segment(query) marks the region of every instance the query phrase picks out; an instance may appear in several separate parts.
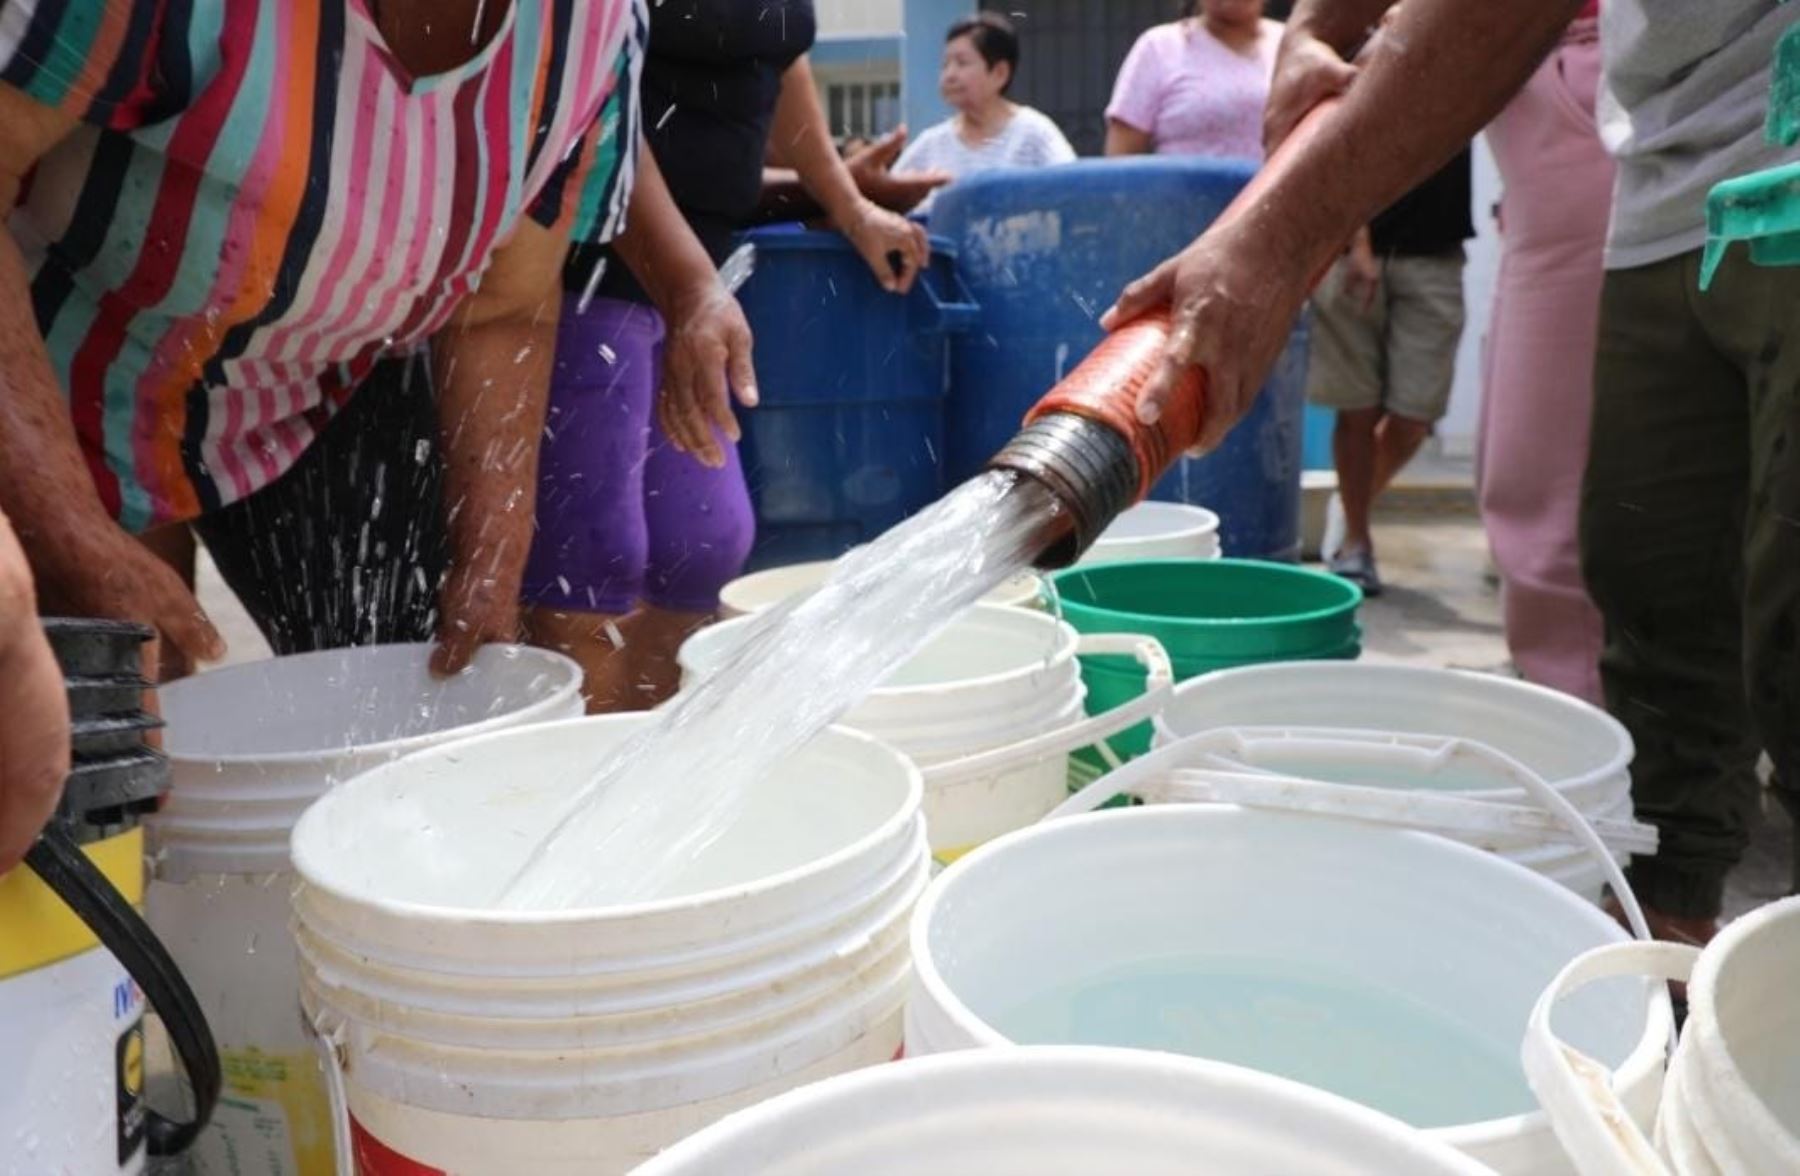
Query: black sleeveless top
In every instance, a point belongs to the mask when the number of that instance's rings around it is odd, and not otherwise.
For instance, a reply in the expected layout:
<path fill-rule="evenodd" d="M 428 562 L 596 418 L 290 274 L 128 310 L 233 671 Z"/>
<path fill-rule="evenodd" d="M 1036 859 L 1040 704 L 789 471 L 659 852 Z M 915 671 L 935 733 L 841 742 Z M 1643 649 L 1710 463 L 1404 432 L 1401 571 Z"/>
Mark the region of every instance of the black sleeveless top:
<path fill-rule="evenodd" d="M 645 145 L 652 151 L 679 208 L 716 265 L 728 254 L 733 233 L 753 215 L 760 198 L 763 164 L 784 71 L 812 46 L 817 31 L 813 0 L 651 0 L 651 27 L 640 92 Z M 599 296 L 640 302 L 648 300 L 629 272 L 604 246 L 579 245 L 571 250 L 564 271 L 565 290 L 585 291 L 594 265 L 604 257 L 608 267 L 595 291 Z"/>

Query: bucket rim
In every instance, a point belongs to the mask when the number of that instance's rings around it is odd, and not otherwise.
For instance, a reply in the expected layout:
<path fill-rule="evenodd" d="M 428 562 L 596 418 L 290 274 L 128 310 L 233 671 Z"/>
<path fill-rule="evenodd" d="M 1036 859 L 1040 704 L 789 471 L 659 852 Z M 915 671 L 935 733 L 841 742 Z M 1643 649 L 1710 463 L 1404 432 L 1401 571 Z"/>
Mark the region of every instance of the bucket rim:
<path fill-rule="evenodd" d="M 1635 757 L 1635 742 L 1626 727 L 1611 714 L 1583 700 L 1541 684 L 1475 670 L 1347 660 L 1318 662 L 1275 662 L 1221 669 L 1176 684 L 1170 703 L 1157 722 L 1176 738 L 1200 732 L 1176 729 L 1177 712 L 1184 697 L 1207 690 L 1229 690 L 1234 683 L 1254 678 L 1274 679 L 1295 674 L 1301 665 L 1311 674 L 1356 675 L 1442 684 L 1448 676 L 1462 684 L 1534 700 L 1562 709 L 1605 731 L 1615 744 L 1605 763 L 1571 779 L 1597 778 L 1627 772 Z"/>
<path fill-rule="evenodd" d="M 962 876 L 1026 840 L 1065 825 L 1072 829 L 1116 823 L 1154 821 L 1200 823 L 1230 819 L 1251 812 L 1235 804 L 1188 806 L 1149 806 L 1100 810 L 1028 826 L 996 838 L 954 862 L 935 879 L 914 908 L 909 937 L 916 986 L 923 990 L 941 1015 L 984 1048 L 1014 1049 L 1029 1048 L 1010 1041 L 969 1008 L 949 985 L 930 950 L 929 929 L 934 917 Z M 1370 834 L 1403 838 L 1431 846 L 1431 850 L 1502 874 L 1510 872 L 1518 884 L 1554 896 L 1594 927 L 1607 944 L 1630 941 L 1630 935 L 1598 907 L 1579 898 L 1560 883 L 1482 849 L 1416 830 L 1390 828 L 1369 829 Z M 1666 985 L 1647 985 L 1643 1032 L 1613 1073 L 1615 1087 L 1636 1081 L 1661 1066 L 1673 1021 Z M 1417 1129 L 1465 1149 L 1525 1131 L 1550 1130 L 1548 1114 L 1541 1109 L 1446 1127 Z M 1333 819 L 1299 814 L 1261 814 L 1309 822 L 1329 822 Z"/>
<path fill-rule="evenodd" d="M 890 744 L 857 729 L 834 724 L 815 738 L 860 744 L 899 765 L 905 781 L 905 795 L 895 811 L 851 843 L 798 866 L 733 886 L 635 904 L 555 910 L 512 910 L 446 906 L 356 894 L 321 880 L 310 852 L 303 853 L 302 840 L 310 826 L 323 821 L 329 806 L 358 786 L 370 788 L 383 777 L 431 757 L 450 758 L 450 753 L 465 754 L 473 747 L 518 738 L 542 738 L 558 731 L 593 725 L 640 726 L 652 720 L 654 711 L 580 716 L 559 721 L 493 731 L 432 746 L 375 767 L 335 787 L 306 810 L 294 826 L 289 841 L 289 859 L 301 882 L 348 906 L 432 925 L 560 927 L 601 927 L 645 918 L 676 915 L 755 898 L 803 883 L 809 877 L 827 873 L 866 854 L 886 841 L 899 841 L 907 826 L 922 821 L 923 777 L 918 765 Z"/>
<path fill-rule="evenodd" d="M 535 657 L 563 676 L 563 680 L 542 697 L 511 710 L 485 716 L 475 722 L 442 730 L 327 750 L 215 754 L 170 749 L 165 742 L 164 752 L 171 764 L 230 767 L 313 767 L 343 757 L 403 757 L 451 739 L 478 736 L 533 722 L 528 716 L 552 711 L 578 697 L 584 677 L 579 665 L 564 654 L 521 643 L 496 643 L 477 650 L 477 656 L 489 649 L 503 650 L 511 657 Z M 276 662 L 291 663 L 333 657 L 372 657 L 387 651 L 431 649 L 428 643 L 398 642 L 313 651 L 217 667 L 158 688 L 163 703 L 172 692 L 179 697 L 185 684 L 217 680 L 216 675 L 247 676 Z"/>
<path fill-rule="evenodd" d="M 1004 685 L 1022 676 L 1074 664 L 1081 634 L 1065 620 L 1040 611 L 995 603 L 978 602 L 970 607 L 939 634 L 940 638 L 951 633 L 956 626 L 974 617 L 992 617 L 1003 623 L 1039 626 L 1050 625 L 1059 638 L 1056 647 L 1049 657 L 1007 670 L 937 682 L 895 687 L 879 685 L 870 690 L 858 708 L 871 701 L 891 702 L 940 695 L 954 691 L 986 689 Z M 682 655 L 690 642 L 708 640 L 707 634 L 723 630 L 728 632 L 748 627 L 760 614 L 752 613 L 719 621 L 696 632 L 677 650 L 677 663 L 685 671 L 694 670 Z M 842 721 L 846 723 L 857 708 L 853 708 Z"/>
<path fill-rule="evenodd" d="M 699 1164 L 719 1157 L 776 1128 L 798 1108 L 873 1101 L 878 1105 L 893 1104 L 889 1089 L 913 1090 L 921 1081 L 962 1076 L 1027 1076 L 1036 1090 L 1059 1078 L 1072 1086 L 1116 1078 L 1146 1079 L 1187 1093 L 1230 1088 L 1232 1093 L 1283 1104 L 1286 1110 L 1321 1114 L 1389 1149 L 1399 1158 L 1432 1162 L 1439 1171 L 1474 1174 L 1488 1170 L 1447 1144 L 1380 1111 L 1306 1084 L 1224 1062 L 1157 1051 L 1088 1045 L 1030 1045 L 998 1050 L 964 1050 L 904 1058 L 889 1064 L 852 1071 L 792 1090 L 746 1107 L 676 1142 L 637 1170 L 644 1176 L 668 1176 L 701 1171 Z"/>
<path fill-rule="evenodd" d="M 1115 618 L 1126 624 L 1222 629 L 1257 628 L 1284 630 L 1340 619 L 1347 614 L 1354 615 L 1366 597 L 1356 584 L 1328 573 L 1274 561 L 1237 558 L 1154 558 L 1113 560 L 1076 565 L 1052 574 L 1059 604 L 1065 617 L 1077 613 Z M 1068 597 L 1062 586 L 1078 577 L 1173 565 L 1221 569 L 1249 569 L 1300 579 L 1341 592 L 1345 599 L 1337 603 L 1275 617 L 1186 618 L 1099 605 Z"/>
<path fill-rule="evenodd" d="M 1210 509 L 1196 504 L 1145 499 L 1128 508 L 1122 514 L 1148 507 L 1155 511 L 1166 510 L 1183 514 L 1196 511 L 1199 517 L 1191 517 L 1185 526 L 1150 536 L 1137 536 L 1109 539 L 1104 531 L 1095 539 L 1095 549 L 1110 542 L 1116 544 L 1143 542 L 1150 540 L 1163 541 L 1186 539 L 1216 535 L 1222 525 L 1222 517 Z M 1122 562 L 1144 562 L 1128 560 L 1097 560 L 1084 566 L 1091 569 L 1103 563 Z"/>

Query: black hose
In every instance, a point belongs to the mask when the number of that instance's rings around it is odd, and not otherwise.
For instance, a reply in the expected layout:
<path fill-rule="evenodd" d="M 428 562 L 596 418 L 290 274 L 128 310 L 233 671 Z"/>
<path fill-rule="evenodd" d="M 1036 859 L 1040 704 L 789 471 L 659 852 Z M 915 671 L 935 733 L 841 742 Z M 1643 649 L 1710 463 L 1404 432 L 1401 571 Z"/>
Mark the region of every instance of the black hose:
<path fill-rule="evenodd" d="M 147 1003 L 161 1017 L 193 1091 L 196 1112 L 190 1122 L 173 1122 L 152 1110 L 147 1113 L 146 1134 L 150 1156 L 176 1156 L 190 1146 L 209 1120 L 221 1092 L 222 1074 L 216 1045 L 200 1005 L 170 955 L 139 914 L 60 827 L 49 826 L 26 854 L 25 861 L 98 937 L 100 943 L 119 960 L 145 995 Z"/>

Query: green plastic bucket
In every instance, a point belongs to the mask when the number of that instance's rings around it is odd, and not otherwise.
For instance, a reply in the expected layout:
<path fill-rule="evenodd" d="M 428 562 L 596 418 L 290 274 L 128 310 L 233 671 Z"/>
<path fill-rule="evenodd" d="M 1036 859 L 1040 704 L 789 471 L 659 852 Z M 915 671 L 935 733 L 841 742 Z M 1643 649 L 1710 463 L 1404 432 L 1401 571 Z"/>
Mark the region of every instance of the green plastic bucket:
<path fill-rule="evenodd" d="M 1139 561 L 1077 566 L 1053 577 L 1063 618 L 1081 633 L 1133 633 L 1153 636 L 1167 648 L 1178 683 L 1216 670 L 1281 661 L 1306 660 L 1355 660 L 1361 653 L 1361 630 L 1356 618 L 1362 591 L 1340 577 L 1283 563 L 1230 559 Z M 1132 660 L 1109 655 L 1081 658 L 1089 713 L 1099 713 L 1141 695 L 1146 688 L 1146 672 Z M 1124 760 L 1147 752 L 1153 735 L 1147 722 L 1111 738 L 1108 745 Z M 1104 768 L 1099 753 L 1086 749 L 1075 756 L 1074 780 L 1090 779 Z"/>

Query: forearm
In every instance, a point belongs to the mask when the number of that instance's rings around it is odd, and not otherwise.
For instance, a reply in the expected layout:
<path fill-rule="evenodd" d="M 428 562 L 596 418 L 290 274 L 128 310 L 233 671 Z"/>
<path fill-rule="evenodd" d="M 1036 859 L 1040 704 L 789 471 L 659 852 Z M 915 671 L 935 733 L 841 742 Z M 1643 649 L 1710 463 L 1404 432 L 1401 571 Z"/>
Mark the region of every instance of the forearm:
<path fill-rule="evenodd" d="M 851 174 L 834 146 L 814 85 L 807 58 L 801 56 L 784 73 L 773 125 L 771 154 L 794 170 L 800 183 L 823 211 L 841 225 L 846 224 L 863 200 Z"/>
<path fill-rule="evenodd" d="M 58 541 L 45 534 L 45 522 L 74 513 L 105 519 L 106 513 L 83 457 L 65 398 L 53 374 L 43 339 L 37 329 L 25 265 L 10 232 L 0 228 L 0 509 L 10 516 L 24 549 L 36 566 L 40 544 Z M 60 585 L 48 583 L 41 586 L 46 596 L 54 596 Z"/>
<path fill-rule="evenodd" d="M 1407 0 L 1386 32 L 1372 43 L 1359 77 L 1335 109 L 1320 116 L 1330 121 L 1276 170 L 1262 200 L 1247 211 L 1245 231 L 1274 234 L 1286 245 L 1287 262 L 1314 273 L 1336 255 L 1355 231 L 1450 159 L 1504 106 L 1554 44 L 1579 4 L 1579 0 L 1517 0 L 1504 6 L 1474 0 Z"/>
<path fill-rule="evenodd" d="M 433 365 L 445 480 L 444 497 L 453 559 L 479 562 L 479 574 L 492 580 L 500 593 L 516 594 L 532 532 L 530 524 L 535 504 L 539 444 L 545 424 L 561 297 L 553 291 L 535 312 L 475 321 L 454 321 L 433 342 Z"/>
<path fill-rule="evenodd" d="M 758 206 L 754 216 L 755 223 L 759 224 L 780 221 L 809 220 L 823 215 L 823 210 L 801 182 L 797 172 L 787 167 L 765 166 Z"/>
<path fill-rule="evenodd" d="M 1373 35 L 1383 15 L 1396 0 L 1297 0 L 1286 22 L 1288 29 L 1304 32 L 1330 46 L 1347 60 Z"/>
<path fill-rule="evenodd" d="M 673 200 L 652 153 L 646 148 L 640 151 L 639 166 L 628 214 L 628 229 L 613 242 L 614 250 L 665 317 L 671 317 L 687 301 L 712 290 L 717 282 L 715 267 Z"/>

